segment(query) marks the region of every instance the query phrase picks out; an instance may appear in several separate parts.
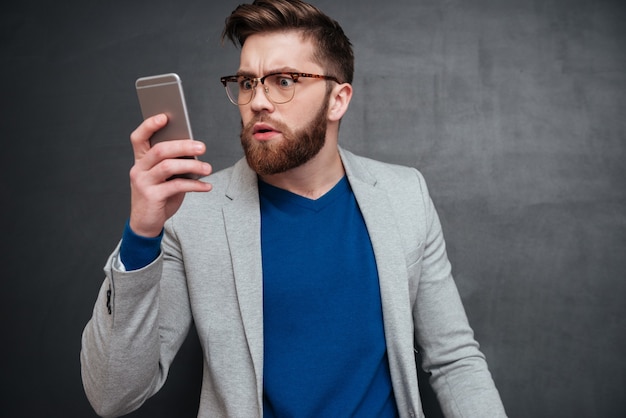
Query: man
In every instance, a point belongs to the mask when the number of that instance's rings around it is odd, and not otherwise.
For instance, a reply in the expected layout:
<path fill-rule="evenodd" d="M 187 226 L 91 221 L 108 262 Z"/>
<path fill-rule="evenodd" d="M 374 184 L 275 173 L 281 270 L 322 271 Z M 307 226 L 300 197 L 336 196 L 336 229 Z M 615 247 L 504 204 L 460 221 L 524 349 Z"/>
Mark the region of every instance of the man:
<path fill-rule="evenodd" d="M 439 222 L 422 177 L 416 170 L 360 158 L 338 147 L 339 124 L 352 98 L 353 57 L 350 42 L 338 24 L 312 6 L 297 0 L 259 0 L 237 8 L 227 20 L 223 36 L 242 46 L 238 74 L 221 78 L 229 98 L 240 110 L 242 121 L 241 140 L 246 158 L 226 170 L 211 175 L 211 166 L 198 160 L 176 158 L 204 154 L 204 144 L 191 140 L 169 141 L 150 147 L 148 138 L 168 122 L 163 114 L 146 120 L 130 135 L 136 162 L 131 170 L 131 214 L 121 241 L 105 266 L 106 276 L 91 319 L 83 334 L 81 357 L 83 380 L 88 398 L 99 415 L 115 416 L 135 410 L 164 384 L 170 364 L 194 321 L 204 354 L 203 384 L 199 412 L 200 417 L 422 417 L 415 361 L 417 349 L 446 416 L 505 417 L 501 401 L 468 322 L 450 272 Z M 207 176 L 202 181 L 170 177 L 185 173 Z"/>

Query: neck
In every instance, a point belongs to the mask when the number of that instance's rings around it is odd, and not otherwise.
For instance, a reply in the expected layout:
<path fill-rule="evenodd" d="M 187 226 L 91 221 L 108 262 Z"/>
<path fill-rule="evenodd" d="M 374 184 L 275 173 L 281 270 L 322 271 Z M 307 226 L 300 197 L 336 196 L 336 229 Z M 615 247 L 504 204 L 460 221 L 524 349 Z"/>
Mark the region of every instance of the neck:
<path fill-rule="evenodd" d="M 262 180 L 271 185 L 311 199 L 316 199 L 322 196 L 335 186 L 345 173 L 337 145 L 336 141 L 328 141 L 317 155 L 306 163 L 300 166 L 282 173 L 261 176 Z"/>

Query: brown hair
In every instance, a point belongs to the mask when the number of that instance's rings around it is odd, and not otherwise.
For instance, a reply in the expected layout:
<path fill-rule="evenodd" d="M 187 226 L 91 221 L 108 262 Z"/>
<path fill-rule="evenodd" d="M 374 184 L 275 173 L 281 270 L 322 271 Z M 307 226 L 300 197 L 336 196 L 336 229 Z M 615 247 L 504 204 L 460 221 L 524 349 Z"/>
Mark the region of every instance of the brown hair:
<path fill-rule="evenodd" d="M 226 20 L 224 29 L 221 36 L 222 42 L 227 38 L 237 45 L 242 46 L 250 35 L 265 32 L 276 32 L 288 30 L 294 30 L 301 31 L 304 36 L 313 40 L 316 47 L 316 52 L 312 58 L 327 68 L 327 75 L 335 76 L 342 82 L 352 83 L 354 68 L 354 59 L 352 45 L 339 24 L 312 5 L 299 0 L 256 0 L 251 4 L 243 4 L 237 7 Z"/>

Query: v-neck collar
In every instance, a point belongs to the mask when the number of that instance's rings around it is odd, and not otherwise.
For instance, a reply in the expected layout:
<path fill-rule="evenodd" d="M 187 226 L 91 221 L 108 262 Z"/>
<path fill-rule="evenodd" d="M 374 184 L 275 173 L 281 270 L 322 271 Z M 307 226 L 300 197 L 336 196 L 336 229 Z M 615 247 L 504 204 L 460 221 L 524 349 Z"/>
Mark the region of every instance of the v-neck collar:
<path fill-rule="evenodd" d="M 311 199 L 272 185 L 263 181 L 259 178 L 258 180 L 259 194 L 262 199 L 267 199 L 277 206 L 281 207 L 295 205 L 312 211 L 319 212 L 329 205 L 341 196 L 350 191 L 350 186 L 345 174 L 328 192 L 316 199 Z"/>

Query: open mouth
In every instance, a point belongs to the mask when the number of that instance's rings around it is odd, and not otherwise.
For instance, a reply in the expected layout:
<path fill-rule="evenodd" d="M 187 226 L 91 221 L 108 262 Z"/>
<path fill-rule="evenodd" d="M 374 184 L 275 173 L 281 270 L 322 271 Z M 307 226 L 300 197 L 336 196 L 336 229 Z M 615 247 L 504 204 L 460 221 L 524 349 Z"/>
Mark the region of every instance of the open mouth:
<path fill-rule="evenodd" d="M 254 125 L 253 132 L 254 137 L 259 140 L 267 140 L 271 138 L 275 135 L 281 133 L 275 129 L 270 125 L 263 123 L 258 123 Z"/>
<path fill-rule="evenodd" d="M 264 133 L 275 132 L 275 129 L 271 126 L 263 123 L 259 123 L 254 126 L 254 133 Z"/>

